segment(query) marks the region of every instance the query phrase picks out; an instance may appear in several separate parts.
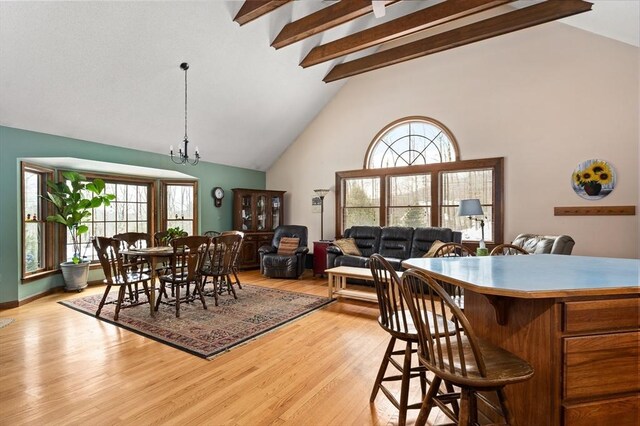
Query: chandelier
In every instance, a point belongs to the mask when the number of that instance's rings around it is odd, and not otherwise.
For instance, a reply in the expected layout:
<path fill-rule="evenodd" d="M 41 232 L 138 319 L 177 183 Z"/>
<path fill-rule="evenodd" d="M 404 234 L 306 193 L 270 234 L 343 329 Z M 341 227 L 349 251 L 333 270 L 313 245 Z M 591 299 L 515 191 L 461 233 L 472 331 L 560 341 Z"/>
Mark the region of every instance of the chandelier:
<path fill-rule="evenodd" d="M 177 164 L 186 164 L 195 165 L 199 162 L 200 156 L 198 147 L 196 145 L 195 152 L 195 158 L 190 160 L 188 153 L 188 148 L 187 121 L 187 71 L 189 67 L 188 63 L 180 63 L 180 67 L 183 71 L 184 69 L 185 77 L 185 133 L 183 142 L 184 146 L 183 148 L 179 148 L 177 156 L 174 153 L 173 149 L 173 145 L 170 146 L 170 156 L 172 161 Z"/>

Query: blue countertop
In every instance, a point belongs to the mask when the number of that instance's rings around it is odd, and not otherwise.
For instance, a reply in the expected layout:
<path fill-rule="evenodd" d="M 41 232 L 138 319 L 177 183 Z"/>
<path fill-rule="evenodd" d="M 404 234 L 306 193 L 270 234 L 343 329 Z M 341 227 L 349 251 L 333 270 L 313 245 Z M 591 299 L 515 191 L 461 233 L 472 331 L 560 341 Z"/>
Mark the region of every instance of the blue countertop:
<path fill-rule="evenodd" d="M 489 294 L 531 298 L 556 297 L 581 295 L 640 294 L 639 285 L 640 260 L 596 257 L 539 254 L 535 255 L 485 256 L 437 258 L 412 258 L 402 262 L 405 269 L 414 268 L 431 272 L 436 277 L 485 294 Z"/>

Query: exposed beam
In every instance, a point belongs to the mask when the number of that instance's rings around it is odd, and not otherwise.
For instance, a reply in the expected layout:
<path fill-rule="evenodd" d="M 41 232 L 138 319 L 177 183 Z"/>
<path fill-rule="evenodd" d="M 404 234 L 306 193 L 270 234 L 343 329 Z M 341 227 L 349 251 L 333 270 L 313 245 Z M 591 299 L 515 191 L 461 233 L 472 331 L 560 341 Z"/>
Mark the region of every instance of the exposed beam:
<path fill-rule="evenodd" d="M 233 20 L 241 25 L 243 25 L 291 1 L 292 0 L 246 0 Z"/>
<path fill-rule="evenodd" d="M 326 7 L 316 12 L 285 25 L 284 27 L 276 37 L 271 45 L 277 49 L 284 47 L 311 36 L 322 32 L 372 12 L 373 8 L 371 0 L 342 0 L 339 2 Z M 386 6 L 397 2 L 400 0 L 387 0 Z"/>
<path fill-rule="evenodd" d="M 327 74 L 323 81 L 330 82 L 435 53 L 501 35 L 591 10 L 592 3 L 581 0 L 547 0 L 547 1 L 458 28 L 358 59 L 337 65 Z"/>
<path fill-rule="evenodd" d="M 314 65 L 402 37 L 476 13 L 508 3 L 515 0 L 459 0 L 454 2 L 446 1 L 376 26 L 314 48 L 308 54 L 303 60 L 300 65 L 305 68 Z"/>

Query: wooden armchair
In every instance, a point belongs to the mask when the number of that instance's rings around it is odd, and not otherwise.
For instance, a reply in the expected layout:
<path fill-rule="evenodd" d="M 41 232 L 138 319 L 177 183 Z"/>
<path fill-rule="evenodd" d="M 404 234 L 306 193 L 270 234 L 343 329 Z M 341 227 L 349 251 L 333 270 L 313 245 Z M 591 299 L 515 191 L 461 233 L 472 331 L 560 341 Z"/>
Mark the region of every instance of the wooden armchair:
<path fill-rule="evenodd" d="M 136 285 L 142 283 L 144 291 L 147 297 L 147 304 L 149 299 L 149 294 L 147 282 L 151 279 L 149 275 L 138 271 L 132 273 L 132 269 L 124 263 L 123 257 L 120 253 L 121 240 L 105 237 L 95 237 L 92 242 L 103 270 L 105 277 L 103 281 L 106 285 L 105 291 L 100 303 L 96 312 L 96 316 L 99 316 L 102 309 L 105 304 L 110 291 L 113 286 L 119 287 L 114 318 L 117 322 L 121 308 L 123 308 L 123 302 L 126 291 L 131 285 Z M 133 297 L 129 306 L 138 305 L 137 293 L 134 301 Z"/>
<path fill-rule="evenodd" d="M 237 233 L 227 233 L 211 239 L 211 247 L 207 255 L 207 259 L 201 268 L 202 286 L 204 288 L 208 277 L 212 277 L 213 287 L 212 291 L 205 293 L 208 295 L 213 295 L 215 300 L 215 305 L 218 306 L 218 295 L 223 292 L 223 286 L 225 286 L 228 294 L 232 294 L 237 300 L 237 296 L 230 276 L 234 273 L 234 265 L 237 260 L 243 238 L 243 234 L 239 232 Z M 240 283 L 237 279 L 236 283 Z"/>
<path fill-rule="evenodd" d="M 201 267 L 208 252 L 211 239 L 204 236 L 189 236 L 176 238 L 171 241 L 171 245 L 173 249 L 173 255 L 170 262 L 170 272 L 160 277 L 160 291 L 155 309 L 158 309 L 167 286 L 172 287 L 172 295 L 175 294 L 174 302 L 176 309 L 176 317 L 180 317 L 180 306 L 181 302 L 189 303 L 195 300 L 196 294 L 202 303 L 204 309 L 207 309 L 206 303 L 201 290 L 200 279 L 201 281 Z M 181 296 L 181 287 L 186 287 L 186 293 L 183 299 Z M 194 288 L 193 294 L 190 294 L 189 287 L 193 282 Z"/>

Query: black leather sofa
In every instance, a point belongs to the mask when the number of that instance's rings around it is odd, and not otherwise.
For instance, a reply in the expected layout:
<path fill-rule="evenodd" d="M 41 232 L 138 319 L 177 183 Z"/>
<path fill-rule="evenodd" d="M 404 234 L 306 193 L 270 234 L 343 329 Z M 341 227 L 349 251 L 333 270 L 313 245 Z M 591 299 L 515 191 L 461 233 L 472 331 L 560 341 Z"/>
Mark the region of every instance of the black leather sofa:
<path fill-rule="evenodd" d="M 462 233 L 448 228 L 428 227 L 421 228 L 401 227 L 355 226 L 344 231 L 344 238 L 353 238 L 363 256 L 345 255 L 337 246 L 332 245 L 327 248 L 327 269 L 339 266 L 369 267 L 369 257 L 375 253 L 381 254 L 397 270 L 402 270 L 401 262 L 409 258 L 422 257 L 436 240 L 444 242 L 461 242 Z"/>

